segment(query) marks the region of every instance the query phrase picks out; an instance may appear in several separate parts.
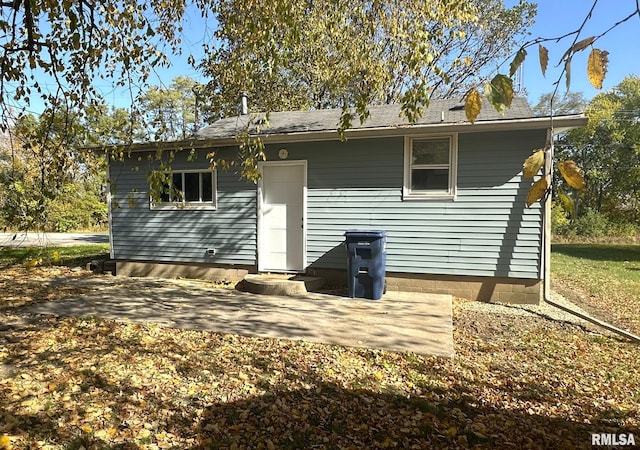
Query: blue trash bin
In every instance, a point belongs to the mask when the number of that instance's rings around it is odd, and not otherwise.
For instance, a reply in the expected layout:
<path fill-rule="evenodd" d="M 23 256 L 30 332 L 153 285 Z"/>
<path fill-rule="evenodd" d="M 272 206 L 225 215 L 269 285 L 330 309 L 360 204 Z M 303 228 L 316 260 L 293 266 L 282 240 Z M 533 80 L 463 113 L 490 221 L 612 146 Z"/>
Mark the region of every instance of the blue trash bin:
<path fill-rule="evenodd" d="M 348 267 L 348 289 L 350 298 L 365 298 L 379 301 L 384 292 L 386 265 L 386 232 L 382 230 L 346 230 L 345 235 L 345 247 L 347 251 Z"/>

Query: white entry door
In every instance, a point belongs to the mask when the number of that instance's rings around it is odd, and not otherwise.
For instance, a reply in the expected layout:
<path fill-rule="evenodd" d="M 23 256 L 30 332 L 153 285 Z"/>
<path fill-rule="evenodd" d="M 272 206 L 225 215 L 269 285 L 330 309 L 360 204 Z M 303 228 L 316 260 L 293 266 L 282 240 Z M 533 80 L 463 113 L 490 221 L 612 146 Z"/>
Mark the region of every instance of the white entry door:
<path fill-rule="evenodd" d="M 299 272 L 306 268 L 306 161 L 288 161 L 284 162 L 266 162 L 260 164 L 261 179 L 259 183 L 258 228 L 258 269 L 262 271 Z"/>

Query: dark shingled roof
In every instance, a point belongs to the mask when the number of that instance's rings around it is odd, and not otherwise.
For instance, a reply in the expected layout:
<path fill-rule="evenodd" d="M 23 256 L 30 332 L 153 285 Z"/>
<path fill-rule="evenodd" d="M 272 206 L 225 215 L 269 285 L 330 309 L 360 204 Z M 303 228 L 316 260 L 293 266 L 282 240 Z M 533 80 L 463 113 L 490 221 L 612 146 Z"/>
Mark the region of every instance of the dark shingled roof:
<path fill-rule="evenodd" d="M 339 109 L 281 112 L 272 112 L 269 116 L 269 126 L 263 129 L 262 134 L 275 135 L 294 133 L 336 131 L 342 111 Z M 463 102 L 457 99 L 438 99 L 432 101 L 415 125 L 442 124 L 456 124 L 468 122 L 465 114 Z M 370 116 L 362 125 L 357 117 L 353 120 L 352 130 L 376 129 L 408 127 L 407 119 L 400 116 L 401 105 L 394 105 L 370 106 Z M 257 120 L 264 117 L 264 113 L 259 113 L 220 119 L 211 125 L 200 130 L 197 134 L 197 139 L 210 139 L 231 138 L 244 131 L 249 119 Z M 484 98 L 481 113 L 475 122 L 531 118 L 535 116 L 525 98 L 514 98 L 510 107 L 501 115 Z"/>

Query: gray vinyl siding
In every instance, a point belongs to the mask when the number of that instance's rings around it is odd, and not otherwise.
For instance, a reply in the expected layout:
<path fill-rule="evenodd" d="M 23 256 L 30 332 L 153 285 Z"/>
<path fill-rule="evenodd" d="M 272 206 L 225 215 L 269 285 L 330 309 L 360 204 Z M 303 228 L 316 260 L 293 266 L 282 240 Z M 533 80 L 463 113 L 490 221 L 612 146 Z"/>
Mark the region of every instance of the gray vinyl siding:
<path fill-rule="evenodd" d="M 267 150 L 268 160 L 277 160 L 278 149 L 287 148 L 290 160 L 307 160 L 307 264 L 312 267 L 345 269 L 346 255 L 342 245 L 344 232 L 349 228 L 387 230 L 387 271 L 419 273 L 527 278 L 539 279 L 542 215 L 539 204 L 527 210 L 524 203 L 530 180 L 521 180 L 522 163 L 532 150 L 544 146 L 546 131 L 459 134 L 458 139 L 457 196 L 455 200 L 402 200 L 404 143 L 401 137 L 272 145 Z M 232 264 L 256 264 L 256 191 L 254 185 L 238 180 L 237 175 L 218 173 L 218 207 L 216 211 L 155 211 L 149 209 L 145 170 L 132 171 L 133 162 L 127 162 L 123 170 L 111 167 L 112 175 L 119 173 L 117 181 L 119 209 L 113 211 L 112 226 L 116 258 L 157 261 L 209 262 Z M 202 168 L 205 163 L 180 161 L 172 166 L 177 170 Z M 134 194 L 137 207 L 129 209 L 126 198 L 133 188 L 139 191 Z M 211 258 L 204 255 L 205 247 L 216 247 L 217 254 Z"/>
<path fill-rule="evenodd" d="M 309 266 L 323 268 L 344 268 L 346 256 L 342 244 L 344 231 L 352 228 L 385 230 L 388 234 L 387 245 L 387 271 L 400 272 L 530 278 L 540 278 L 541 208 L 537 205 L 528 210 L 524 203 L 529 182 L 521 179 L 522 163 L 532 150 L 544 144 L 545 132 L 485 133 L 459 136 L 457 195 L 456 200 L 402 200 L 403 166 L 403 142 L 401 138 L 370 141 L 354 141 L 344 144 L 310 143 L 287 147 L 291 158 L 308 159 L 308 212 L 307 255 Z M 312 154 L 322 154 L 322 159 L 314 158 Z"/>
<path fill-rule="evenodd" d="M 239 180 L 238 175 L 217 171 L 217 210 L 168 209 L 150 210 L 147 178 L 147 174 L 158 166 L 156 162 L 147 162 L 143 156 L 142 161 L 127 160 L 123 163 L 112 163 L 109 174 L 113 180 L 115 193 L 113 197 L 119 207 L 112 209 L 112 225 L 114 258 L 144 261 L 213 263 L 222 264 L 255 264 L 256 233 L 256 193 L 254 184 Z M 187 161 L 186 151 L 178 154 L 172 166 L 173 170 L 196 170 L 206 168 L 205 152 L 195 161 Z M 208 255 L 204 252 L 208 248 L 215 248 L 216 255 Z M 134 208 L 129 205 L 129 198 L 134 199 Z"/>

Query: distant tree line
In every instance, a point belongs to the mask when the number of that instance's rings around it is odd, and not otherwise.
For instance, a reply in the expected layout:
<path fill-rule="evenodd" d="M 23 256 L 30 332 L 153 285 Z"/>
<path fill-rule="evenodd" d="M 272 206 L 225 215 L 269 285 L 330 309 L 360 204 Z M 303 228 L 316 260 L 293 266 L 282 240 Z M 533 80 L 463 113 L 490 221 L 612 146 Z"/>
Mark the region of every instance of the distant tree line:
<path fill-rule="evenodd" d="M 553 114 L 565 114 L 583 111 L 589 119 L 588 126 L 568 131 L 558 138 L 555 149 L 558 159 L 572 159 L 583 169 L 586 185 L 583 191 L 572 190 L 556 175 L 554 225 L 558 234 L 600 237 L 609 234 L 640 236 L 640 77 L 629 76 L 611 90 L 598 94 L 588 102 L 579 94 L 573 93 L 557 100 L 551 105 L 551 95 L 544 95 L 534 109 L 539 115 L 548 115 L 553 107 Z"/>
<path fill-rule="evenodd" d="M 196 121 L 195 80 L 185 77 L 177 77 L 169 87 L 152 86 L 139 100 L 145 111 L 144 118 L 128 109 L 110 107 L 103 102 L 87 108 L 82 116 L 67 110 L 48 111 L 39 116 L 28 114 L 19 116 L 7 132 L 0 136 L 0 229 L 58 232 L 105 229 L 107 225 L 106 189 L 107 185 L 105 148 L 141 141 L 187 139 L 201 124 Z"/>

